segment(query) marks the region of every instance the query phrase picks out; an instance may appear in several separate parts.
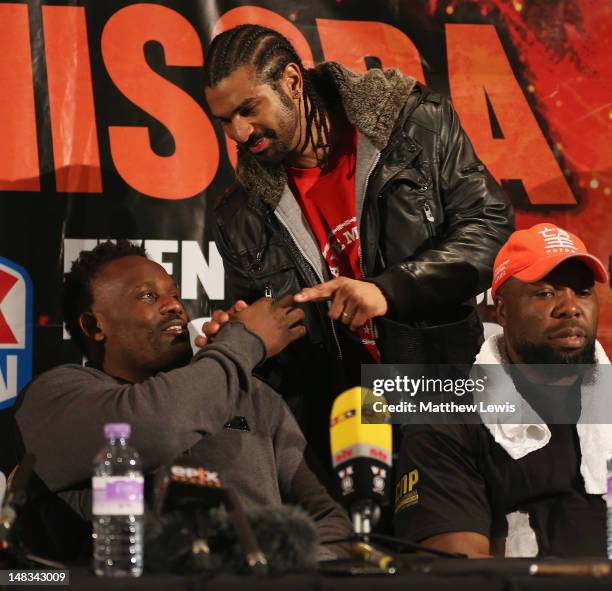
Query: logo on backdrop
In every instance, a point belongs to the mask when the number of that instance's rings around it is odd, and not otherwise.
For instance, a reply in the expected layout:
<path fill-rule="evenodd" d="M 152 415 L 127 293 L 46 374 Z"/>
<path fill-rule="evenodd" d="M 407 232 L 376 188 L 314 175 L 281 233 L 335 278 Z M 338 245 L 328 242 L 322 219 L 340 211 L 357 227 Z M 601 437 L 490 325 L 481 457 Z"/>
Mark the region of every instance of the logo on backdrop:
<path fill-rule="evenodd" d="M 0 257 L 0 409 L 11 406 L 20 390 L 31 380 L 32 372 L 32 309 L 33 305 L 32 288 L 32 282 L 27 272 L 20 266 L 7 259 Z"/>

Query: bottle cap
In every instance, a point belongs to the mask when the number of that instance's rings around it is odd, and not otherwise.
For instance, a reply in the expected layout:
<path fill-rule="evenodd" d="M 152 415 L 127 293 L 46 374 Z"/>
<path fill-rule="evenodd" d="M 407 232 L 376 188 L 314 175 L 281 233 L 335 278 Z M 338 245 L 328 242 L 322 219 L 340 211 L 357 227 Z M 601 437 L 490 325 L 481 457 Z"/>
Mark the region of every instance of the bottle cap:
<path fill-rule="evenodd" d="M 104 427 L 105 438 L 110 439 L 124 438 L 125 439 L 129 437 L 131 433 L 131 428 L 130 424 L 126 423 L 107 423 Z"/>

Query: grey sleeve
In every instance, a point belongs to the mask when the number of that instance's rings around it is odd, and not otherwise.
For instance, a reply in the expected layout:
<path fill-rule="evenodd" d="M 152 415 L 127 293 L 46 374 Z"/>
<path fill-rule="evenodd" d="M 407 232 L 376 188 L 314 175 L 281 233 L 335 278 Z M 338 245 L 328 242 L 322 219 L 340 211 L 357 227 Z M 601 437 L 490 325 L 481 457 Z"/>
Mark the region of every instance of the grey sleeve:
<path fill-rule="evenodd" d="M 278 418 L 274 433 L 274 445 L 277 462 L 279 486 L 283 502 L 301 506 L 315 521 L 321 542 L 349 537 L 353 531 L 346 513 L 338 503 L 334 501 L 307 463 L 306 441 L 295 419 L 282 399 L 278 396 L 279 406 L 276 413 Z M 334 546 L 333 550 L 337 554 L 343 554 L 340 548 Z"/>
<path fill-rule="evenodd" d="M 132 427 L 131 443 L 140 454 L 145 472 L 171 461 L 194 444 L 205 434 L 217 432 L 231 416 L 240 396 L 250 396 L 252 368 L 265 357 L 262 341 L 239 323 L 230 323 L 223 328 L 214 342 L 201 350 L 187 366 L 160 373 L 139 384 L 123 383 L 96 370 L 78 366 L 63 366 L 50 371 L 35 380 L 22 394 L 17 404 L 16 421 L 25 449 L 36 456 L 36 471 L 53 492 L 91 478 L 92 460 L 103 444 L 103 425 L 108 422 L 129 422 Z"/>

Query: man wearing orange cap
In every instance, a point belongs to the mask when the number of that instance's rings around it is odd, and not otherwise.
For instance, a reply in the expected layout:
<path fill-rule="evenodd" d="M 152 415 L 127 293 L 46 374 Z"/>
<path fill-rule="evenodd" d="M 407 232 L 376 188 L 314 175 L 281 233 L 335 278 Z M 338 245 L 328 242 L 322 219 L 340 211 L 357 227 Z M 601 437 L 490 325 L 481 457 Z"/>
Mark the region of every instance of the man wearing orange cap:
<path fill-rule="evenodd" d="M 514 422 L 490 416 L 480 424 L 424 425 L 406 427 L 400 452 L 399 474 L 412 484 L 410 492 L 399 486 L 396 501 L 395 526 L 398 535 L 442 550 L 463 552 L 471 556 L 606 556 L 606 457 L 612 448 L 612 426 L 593 410 L 592 401 L 601 401 L 605 410 L 610 389 L 604 387 L 601 365 L 610 363 L 596 336 L 599 308 L 594 282 L 607 282 L 606 269 L 578 237 L 547 222 L 512 234 L 495 259 L 492 292 L 502 333 L 486 340 L 475 362 L 484 368 L 496 365 L 504 383 L 529 412 Z M 589 364 L 589 379 L 585 379 L 584 364 Z M 492 394 L 485 389 L 482 399 Z"/>
<path fill-rule="evenodd" d="M 509 360 L 514 363 L 594 363 L 595 339 L 599 309 L 593 281 L 607 282 L 607 275 L 604 265 L 588 252 L 583 242 L 576 236 L 551 224 L 539 224 L 529 229 L 515 232 L 501 249 L 495 260 L 492 290 L 498 321 L 504 329 L 504 343 Z M 480 356 L 493 345 L 493 340 L 483 347 Z"/>

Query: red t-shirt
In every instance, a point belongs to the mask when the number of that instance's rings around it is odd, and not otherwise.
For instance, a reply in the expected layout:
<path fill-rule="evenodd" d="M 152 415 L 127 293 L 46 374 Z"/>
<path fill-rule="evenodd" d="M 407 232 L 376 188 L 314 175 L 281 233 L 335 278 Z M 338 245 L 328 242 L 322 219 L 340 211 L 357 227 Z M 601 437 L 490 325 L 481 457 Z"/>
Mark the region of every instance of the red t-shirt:
<path fill-rule="evenodd" d="M 361 255 L 358 221 L 356 217 L 355 192 L 355 181 L 357 134 L 354 128 L 347 122 L 339 140 L 330 156 L 327 166 L 308 168 L 289 167 L 287 171 L 289 185 L 306 219 L 318 242 L 325 260 L 333 277 L 343 276 L 360 280 L 363 276 L 360 259 Z M 371 320 L 359 331 L 362 343 L 376 362 L 380 362 L 380 356 L 373 337 Z"/>

